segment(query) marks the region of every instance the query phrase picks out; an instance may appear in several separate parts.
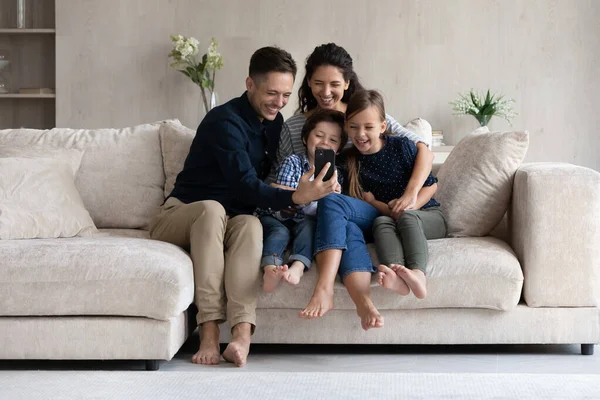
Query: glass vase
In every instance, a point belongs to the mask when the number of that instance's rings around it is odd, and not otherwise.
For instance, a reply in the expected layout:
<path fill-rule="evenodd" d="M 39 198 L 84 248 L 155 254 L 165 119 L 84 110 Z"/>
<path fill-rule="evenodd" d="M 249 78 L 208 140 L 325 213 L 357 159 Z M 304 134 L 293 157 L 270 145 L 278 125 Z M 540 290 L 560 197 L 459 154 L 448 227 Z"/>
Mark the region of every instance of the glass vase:
<path fill-rule="evenodd" d="M 204 114 L 208 114 L 207 113 L 218 105 L 218 96 L 216 92 L 211 92 L 207 90 L 204 96 L 201 95 L 200 101 L 202 109 L 204 112 Z M 204 100 L 206 97 L 206 103 Z"/>
<path fill-rule="evenodd" d="M 10 92 L 8 83 L 7 72 L 6 72 L 10 62 L 4 53 L 0 51 L 0 94 L 5 94 Z"/>
<path fill-rule="evenodd" d="M 481 127 L 487 126 L 493 115 L 475 115 L 475 117 L 480 124 Z"/>
<path fill-rule="evenodd" d="M 26 13 L 26 1 L 24 0 L 17 0 L 17 28 L 23 29 L 26 28 L 25 11 Z"/>

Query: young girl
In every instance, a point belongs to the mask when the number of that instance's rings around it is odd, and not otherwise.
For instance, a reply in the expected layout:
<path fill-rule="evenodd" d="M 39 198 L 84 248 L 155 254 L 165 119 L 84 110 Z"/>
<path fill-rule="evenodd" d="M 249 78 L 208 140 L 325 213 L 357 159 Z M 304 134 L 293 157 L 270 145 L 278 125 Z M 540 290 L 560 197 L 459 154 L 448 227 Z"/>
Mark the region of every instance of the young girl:
<path fill-rule="evenodd" d="M 355 93 L 349 101 L 346 113 L 346 129 L 354 147 L 348 152 L 345 165 L 347 176 L 347 190 L 350 196 L 332 194 L 319 201 L 317 227 L 315 236 L 316 258 L 319 276 L 314 293 L 307 307 L 300 313 L 300 317 L 311 318 L 320 317 L 333 307 L 333 285 L 336 273 L 340 275 L 352 299 L 356 305 L 363 329 L 382 327 L 384 321 L 370 299 L 370 286 L 371 274 L 376 271 L 372 264 L 364 238 L 364 233 L 370 234 L 372 228 L 380 259 L 385 265 L 380 266 L 380 283 L 385 287 L 405 296 L 411 290 L 419 297 L 424 297 L 426 284 L 424 275 L 427 255 L 427 239 L 444 237 L 446 232 L 444 218 L 437 203 L 432 197 L 436 189 L 436 179 L 430 175 L 426 178 L 423 187 L 418 193 L 414 209 L 403 209 L 399 207 L 398 200 L 406 190 L 415 164 L 416 150 L 414 143 L 405 138 L 386 135 L 385 111 L 381 95 L 375 91 L 360 91 Z M 404 263 L 404 251 L 409 269 L 399 266 Z"/>
<path fill-rule="evenodd" d="M 383 215 L 375 219 L 373 226 L 373 235 L 381 265 L 379 267 L 379 284 L 402 295 L 407 295 L 411 290 L 418 299 L 426 297 L 426 269 L 428 253 L 427 240 L 446 237 L 446 223 L 439 204 L 432 196 L 437 188 L 437 179 L 430 174 L 419 192 L 415 206 L 403 209 L 398 207 L 397 199 L 401 197 L 406 189 L 415 163 L 416 151 L 414 144 L 405 138 L 385 135 L 378 137 L 376 129 L 385 130 L 385 114 L 383 100 L 377 91 L 365 91 L 353 98 L 353 116 L 347 120 L 348 130 L 356 147 L 349 152 L 347 164 L 349 192 L 352 197 L 361 198 L 376 208 Z"/>
<path fill-rule="evenodd" d="M 305 269 L 309 268 L 312 260 L 314 234 L 316 222 L 315 217 L 317 206 L 316 201 L 297 209 L 274 212 L 270 210 L 256 210 L 263 227 L 263 250 L 261 266 L 264 270 L 263 281 L 263 288 L 266 293 L 274 291 L 282 279 L 293 285 L 298 284 L 303 274 Z M 346 143 L 348 138 L 344 128 L 344 114 L 334 110 L 320 110 L 309 117 L 303 127 L 301 135 L 303 143 L 306 149 L 306 154 L 296 155 L 291 155 L 283 161 L 277 171 L 276 185 L 281 185 L 295 189 L 303 175 L 307 173 L 314 165 L 316 148 L 331 149 L 337 153 Z M 292 251 L 285 265 L 283 261 L 283 255 L 288 245 L 292 237 Z M 317 176 L 322 171 L 314 171 Z"/>

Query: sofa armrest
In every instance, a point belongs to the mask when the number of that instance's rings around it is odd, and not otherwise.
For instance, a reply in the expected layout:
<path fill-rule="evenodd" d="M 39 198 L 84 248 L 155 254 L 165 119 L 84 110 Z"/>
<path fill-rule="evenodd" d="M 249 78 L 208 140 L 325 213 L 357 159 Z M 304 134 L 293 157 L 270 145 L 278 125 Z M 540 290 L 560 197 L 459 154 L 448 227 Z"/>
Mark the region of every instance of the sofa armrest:
<path fill-rule="evenodd" d="M 526 303 L 531 307 L 575 307 L 598 306 L 600 294 L 600 173 L 591 169 L 564 163 L 532 163 L 522 165 L 516 173 L 513 188 L 512 202 L 509 212 L 512 246 L 520 261 L 524 276 L 523 292 Z"/>

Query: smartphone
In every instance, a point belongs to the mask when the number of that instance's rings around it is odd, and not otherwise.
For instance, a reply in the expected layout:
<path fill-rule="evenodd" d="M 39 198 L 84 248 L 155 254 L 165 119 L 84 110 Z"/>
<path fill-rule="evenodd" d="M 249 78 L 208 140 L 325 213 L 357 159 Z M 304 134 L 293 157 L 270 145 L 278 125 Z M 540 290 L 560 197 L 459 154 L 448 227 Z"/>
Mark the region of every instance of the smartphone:
<path fill-rule="evenodd" d="M 333 176 L 335 169 L 335 151 L 331 149 L 315 148 L 315 177 L 321 172 L 327 162 L 331 163 L 329 169 L 325 175 L 322 181 L 327 181 Z"/>

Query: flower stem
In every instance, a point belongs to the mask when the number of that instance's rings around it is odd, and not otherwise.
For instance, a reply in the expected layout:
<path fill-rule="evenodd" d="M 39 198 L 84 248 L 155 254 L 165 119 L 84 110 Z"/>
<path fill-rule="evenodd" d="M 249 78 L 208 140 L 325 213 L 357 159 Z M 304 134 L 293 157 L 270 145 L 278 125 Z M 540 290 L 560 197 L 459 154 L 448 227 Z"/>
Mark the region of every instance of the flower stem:
<path fill-rule="evenodd" d="M 209 113 L 207 112 L 211 109 L 209 109 L 209 103 L 208 103 L 204 88 L 203 87 L 199 87 L 201 88 L 201 93 L 204 106 L 205 110 L 205 113 Z"/>

